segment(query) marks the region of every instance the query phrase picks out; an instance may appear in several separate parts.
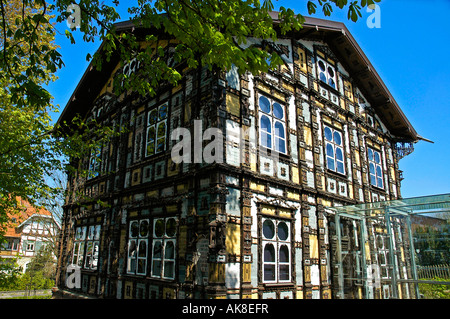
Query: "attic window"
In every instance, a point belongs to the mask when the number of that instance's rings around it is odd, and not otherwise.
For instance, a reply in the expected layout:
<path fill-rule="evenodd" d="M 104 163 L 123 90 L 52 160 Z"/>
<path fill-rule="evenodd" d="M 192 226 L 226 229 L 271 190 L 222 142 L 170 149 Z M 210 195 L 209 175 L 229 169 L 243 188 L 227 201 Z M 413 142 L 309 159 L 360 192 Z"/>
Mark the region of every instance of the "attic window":
<path fill-rule="evenodd" d="M 319 80 L 326 84 L 335 89 L 337 89 L 336 82 L 336 71 L 335 66 L 328 62 L 324 59 L 318 56 L 317 57 L 317 67 Z"/>

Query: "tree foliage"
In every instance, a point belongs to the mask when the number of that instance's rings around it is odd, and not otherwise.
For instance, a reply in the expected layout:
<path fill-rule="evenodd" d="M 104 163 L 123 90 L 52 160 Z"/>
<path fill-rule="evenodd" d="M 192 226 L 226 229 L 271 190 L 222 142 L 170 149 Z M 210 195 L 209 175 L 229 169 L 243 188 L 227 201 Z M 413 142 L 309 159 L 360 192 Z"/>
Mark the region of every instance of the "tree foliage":
<path fill-rule="evenodd" d="M 300 29 L 305 17 L 281 6 L 279 14 L 279 24 L 274 25 L 269 13 L 275 8 L 271 0 L 208 0 L 204 1 L 186 0 L 140 0 L 128 10 L 136 26 L 156 31 L 139 40 L 134 32 L 118 32 L 114 23 L 120 20 L 116 6 L 129 6 L 129 2 L 114 0 L 108 5 L 99 0 L 78 0 L 78 6 L 81 12 L 79 27 L 66 31 L 66 36 L 75 44 L 72 32 L 81 32 L 85 41 L 102 40 L 102 48 L 93 58 L 93 65 L 101 71 L 103 59 L 109 60 L 117 52 L 123 64 L 137 58 L 141 67 L 139 74 L 123 75 L 115 84 L 116 92 L 132 89 L 142 94 L 154 94 L 156 86 L 163 80 L 175 85 L 181 77 L 177 69 L 164 58 L 163 47 L 158 43 L 163 38 L 172 37 L 177 39 L 173 59 L 177 62 L 184 62 L 189 67 L 205 66 L 228 69 L 233 65 L 237 66 L 240 72 L 262 72 L 281 63 L 281 59 L 276 52 L 270 52 L 264 47 L 249 46 L 248 39 L 252 37 L 273 41 L 281 34 Z M 5 222 L 5 212 L 16 206 L 15 197 L 19 196 L 34 204 L 41 202 L 42 197 L 46 198 L 54 196 L 61 188 L 48 185 L 48 178 L 54 171 L 67 169 L 67 158 L 79 157 L 93 147 L 92 143 L 85 143 L 88 139 L 80 133 L 70 135 L 70 139 L 54 135 L 55 129 L 51 124 L 50 111 L 54 111 L 51 94 L 45 89 L 45 85 L 56 79 L 55 72 L 64 65 L 56 44 L 54 24 L 65 23 L 71 13 L 68 9 L 73 0 L 0 0 L 0 223 Z M 305 8 L 310 15 L 320 9 L 328 16 L 336 9 L 347 10 L 349 19 L 356 21 L 361 15 L 361 9 L 380 0 L 319 0 L 305 2 Z M 144 39 L 149 45 L 144 48 L 138 44 Z M 81 122 L 76 124 L 85 129 L 89 124 Z"/>

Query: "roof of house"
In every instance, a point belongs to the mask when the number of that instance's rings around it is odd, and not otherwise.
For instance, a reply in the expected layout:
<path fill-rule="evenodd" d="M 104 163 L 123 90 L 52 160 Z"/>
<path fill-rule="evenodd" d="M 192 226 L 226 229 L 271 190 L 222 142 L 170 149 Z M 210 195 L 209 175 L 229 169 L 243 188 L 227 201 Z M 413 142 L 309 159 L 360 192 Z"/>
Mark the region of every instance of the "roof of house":
<path fill-rule="evenodd" d="M 42 207 L 38 209 L 30 204 L 26 201 L 18 198 L 18 202 L 21 207 L 15 211 L 7 213 L 9 223 L 6 227 L 6 231 L 3 237 L 17 237 L 17 238 L 21 236 L 21 232 L 20 228 L 24 225 L 24 223 L 30 219 L 35 217 L 39 217 L 52 218 L 52 214 L 49 211 Z M 14 223 L 12 220 L 14 217 L 16 220 Z"/>
<path fill-rule="evenodd" d="M 326 42 L 344 67 L 350 74 L 357 86 L 369 101 L 376 112 L 394 137 L 401 141 L 417 142 L 419 140 L 426 140 L 418 134 L 401 109 L 385 84 L 344 23 L 310 17 L 306 17 L 302 30 L 292 32 L 298 39 L 320 39 Z M 64 121 L 69 122 L 77 114 L 82 114 L 86 112 L 103 87 L 105 79 L 116 65 L 118 56 L 113 56 L 109 61 L 105 61 L 102 65 L 102 71 L 98 71 L 90 64 L 58 119 L 58 124 L 63 124 Z M 117 32 L 130 31 L 135 31 L 139 29 L 132 21 L 123 21 L 115 24 Z M 278 12 L 272 12 L 271 16 L 276 26 L 279 22 Z M 98 51 L 102 51 L 101 45 Z"/>

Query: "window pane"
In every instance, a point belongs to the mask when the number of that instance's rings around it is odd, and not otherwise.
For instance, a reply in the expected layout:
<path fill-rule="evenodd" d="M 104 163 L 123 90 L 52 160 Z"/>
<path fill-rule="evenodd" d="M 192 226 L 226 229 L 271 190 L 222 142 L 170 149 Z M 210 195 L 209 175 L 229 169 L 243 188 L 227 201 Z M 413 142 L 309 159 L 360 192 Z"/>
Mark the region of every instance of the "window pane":
<path fill-rule="evenodd" d="M 374 150 L 374 154 L 375 162 L 378 164 L 382 163 L 381 162 L 380 157 L 380 153 L 375 151 Z"/>
<path fill-rule="evenodd" d="M 330 87 L 336 88 L 336 86 L 334 80 L 335 79 L 329 78 L 328 83 L 328 85 L 332 86 Z"/>
<path fill-rule="evenodd" d="M 261 132 L 261 145 L 268 148 L 272 148 L 272 145 L 271 134 L 265 133 L 266 132 Z"/>
<path fill-rule="evenodd" d="M 376 172 L 378 177 L 381 177 L 382 175 L 382 171 L 381 166 L 378 166 L 377 164 L 376 168 Z"/>
<path fill-rule="evenodd" d="M 327 168 L 334 171 L 335 169 L 335 162 L 333 158 L 327 157 Z"/>
<path fill-rule="evenodd" d="M 139 232 L 141 237 L 146 237 L 148 236 L 149 224 L 148 220 L 142 220 L 140 223 L 140 228 Z"/>
<path fill-rule="evenodd" d="M 155 134 L 156 134 L 154 125 L 152 126 L 147 129 L 147 142 L 146 140 L 147 146 L 146 151 L 146 155 L 153 155 L 155 152 Z"/>
<path fill-rule="evenodd" d="M 289 267 L 290 269 L 289 265 L 280 265 L 279 268 L 279 280 L 285 281 L 290 280 Z"/>
<path fill-rule="evenodd" d="M 131 259 L 130 261 L 129 259 L 129 263 L 128 270 L 129 272 L 133 272 L 134 273 L 136 269 L 136 259 Z"/>
<path fill-rule="evenodd" d="M 383 183 L 382 178 L 378 177 L 377 180 L 377 186 L 381 188 L 383 187 Z"/>
<path fill-rule="evenodd" d="M 170 237 L 171 237 L 175 236 L 176 232 L 176 220 L 173 218 L 169 218 L 166 223 L 166 235 Z"/>
<path fill-rule="evenodd" d="M 134 240 L 130 240 L 129 242 L 128 255 L 129 257 L 133 257 L 135 256 L 136 248 L 136 241 Z"/>
<path fill-rule="evenodd" d="M 162 121 L 164 122 L 160 122 L 157 127 L 158 127 L 157 130 L 157 136 L 158 138 L 163 137 L 165 137 L 166 133 L 166 121 Z"/>
<path fill-rule="evenodd" d="M 326 83 L 327 83 L 327 79 L 325 74 L 324 72 L 320 72 L 320 77 L 319 75 L 320 80 Z"/>
<path fill-rule="evenodd" d="M 376 183 L 376 179 L 375 175 L 370 174 L 372 175 L 370 175 L 370 179 L 371 185 L 377 186 L 375 185 L 377 185 Z"/>
<path fill-rule="evenodd" d="M 373 163 L 369 163 L 369 168 L 370 174 L 373 174 L 374 176 L 375 172 L 375 165 Z"/>
<path fill-rule="evenodd" d="M 325 127 L 324 130 L 324 132 L 326 140 L 331 141 L 332 141 L 332 131 L 329 127 Z"/>
<path fill-rule="evenodd" d="M 288 246 L 284 245 L 281 245 L 279 252 L 279 262 L 289 262 L 289 250 Z"/>
<path fill-rule="evenodd" d="M 285 138 L 285 132 L 284 125 L 280 122 L 276 121 L 274 126 L 274 130 L 275 136 L 282 137 L 280 138 Z"/>
<path fill-rule="evenodd" d="M 165 252 L 164 257 L 166 259 L 174 259 L 174 243 L 172 241 L 168 241 L 166 244 L 165 248 Z"/>
<path fill-rule="evenodd" d="M 167 116 L 168 105 L 166 104 L 164 104 L 159 107 L 159 111 L 158 116 L 159 120 L 162 120 L 166 118 Z"/>
<path fill-rule="evenodd" d="M 142 240 L 139 242 L 138 257 L 146 257 L 147 255 L 147 244 L 146 240 Z"/>
<path fill-rule="evenodd" d="M 165 261 L 164 264 L 164 277 L 167 278 L 173 278 L 174 276 L 174 261 Z"/>
<path fill-rule="evenodd" d="M 326 145 L 326 155 L 330 157 L 333 157 L 334 159 L 334 149 L 332 144 L 328 143 Z"/>
<path fill-rule="evenodd" d="M 285 118 L 284 117 L 284 112 L 282 106 L 278 103 L 274 103 L 273 106 L 273 114 L 276 118 L 281 119 Z"/>
<path fill-rule="evenodd" d="M 164 221 L 163 219 L 159 219 L 155 221 L 154 232 L 156 237 L 161 237 L 163 236 L 165 231 L 165 226 Z"/>
<path fill-rule="evenodd" d="M 275 253 L 274 246 L 271 244 L 266 244 L 265 248 L 264 249 L 264 262 L 275 262 Z"/>
<path fill-rule="evenodd" d="M 137 273 L 144 274 L 146 273 L 146 259 L 139 259 L 138 262 L 138 266 Z"/>
<path fill-rule="evenodd" d="M 318 60 L 318 65 L 321 71 L 325 71 L 325 64 L 322 60 Z"/>
<path fill-rule="evenodd" d="M 152 266 L 152 275 L 158 277 L 162 276 L 161 275 L 161 267 L 162 261 L 160 260 L 155 260 L 154 258 Z"/>
<path fill-rule="evenodd" d="M 342 145 L 342 141 L 341 134 L 339 132 L 335 131 L 333 135 L 334 137 L 334 142 L 338 145 Z"/>
<path fill-rule="evenodd" d="M 280 138 L 276 138 L 275 141 L 275 150 L 280 152 L 282 153 L 286 153 L 286 144 L 285 140 Z"/>
<path fill-rule="evenodd" d="M 164 151 L 165 147 L 165 137 L 161 138 L 160 138 L 157 140 L 156 153 L 160 153 L 160 152 Z"/>
<path fill-rule="evenodd" d="M 266 97 L 262 96 L 259 99 L 259 106 L 262 111 L 266 113 L 270 113 L 270 102 Z"/>
<path fill-rule="evenodd" d="M 279 222 L 278 225 L 278 237 L 279 239 L 284 241 L 288 239 L 289 233 L 289 229 L 286 223 L 284 222 Z"/>
<path fill-rule="evenodd" d="M 154 243 L 153 252 L 153 258 L 158 258 L 158 259 L 162 258 L 162 245 L 161 241 L 157 241 Z"/>
<path fill-rule="evenodd" d="M 98 225 L 96 227 L 95 225 L 94 236 L 94 240 L 99 240 L 100 238 L 100 233 L 101 227 L 102 226 Z"/>
<path fill-rule="evenodd" d="M 128 236 L 133 237 L 137 237 L 138 235 L 138 229 L 139 231 L 138 223 L 137 221 L 133 221 L 132 223 L 131 221 L 130 230 L 130 235 Z"/>
<path fill-rule="evenodd" d="M 368 155 L 369 161 L 373 161 L 374 159 L 372 148 L 371 150 L 369 147 L 368 151 Z"/>
<path fill-rule="evenodd" d="M 261 116 L 260 125 L 260 129 L 265 132 L 271 133 L 271 122 L 268 116 L 263 115 Z"/>
<path fill-rule="evenodd" d="M 342 148 L 336 147 L 336 159 L 342 161 L 343 161 L 343 153 Z"/>
<path fill-rule="evenodd" d="M 344 167 L 344 163 L 340 161 L 336 161 L 337 167 L 337 172 L 344 174 L 345 172 Z"/>
<path fill-rule="evenodd" d="M 275 230 L 274 223 L 270 220 L 265 220 L 263 224 L 263 234 L 266 239 L 271 239 L 273 238 L 275 234 Z"/>
<path fill-rule="evenodd" d="M 334 78 L 335 72 L 334 73 L 334 68 L 332 66 L 328 66 L 327 71 L 328 71 L 328 75 L 333 78 Z"/>
<path fill-rule="evenodd" d="M 157 110 L 155 109 L 151 111 L 150 112 L 148 116 L 148 123 L 149 125 L 153 125 L 156 124 L 157 120 Z"/>
<path fill-rule="evenodd" d="M 275 279 L 275 265 L 269 265 L 265 264 L 264 267 L 264 281 L 274 281 Z"/>

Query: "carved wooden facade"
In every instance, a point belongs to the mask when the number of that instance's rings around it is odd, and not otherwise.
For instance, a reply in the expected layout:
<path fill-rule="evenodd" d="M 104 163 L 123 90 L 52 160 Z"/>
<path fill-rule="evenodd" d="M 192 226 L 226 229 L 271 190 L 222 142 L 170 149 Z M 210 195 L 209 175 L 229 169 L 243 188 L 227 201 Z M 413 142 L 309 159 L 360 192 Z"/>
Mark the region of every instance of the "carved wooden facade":
<path fill-rule="evenodd" d="M 276 70 L 260 75 L 246 74 L 239 76 L 236 70 L 183 69 L 183 81 L 176 87 L 162 86 L 154 98 L 126 94 L 116 97 L 111 92 L 111 79 L 115 72 L 139 72 L 135 65 L 105 64 L 105 72 L 88 71 L 62 114 L 60 121 L 71 119 L 75 111 L 108 125 L 126 125 L 128 131 L 92 154 L 90 158 L 79 159 L 79 164 L 99 172 L 93 178 L 83 179 L 71 176 L 70 190 L 81 190 L 93 200 L 79 203 L 74 194 L 67 202 L 61 236 L 58 285 L 61 291 L 108 298 L 335 298 L 334 248 L 335 240 L 332 206 L 396 199 L 401 196 L 396 144 L 417 142 L 418 136 L 371 65 L 343 24 L 308 18 L 302 31 L 269 44 L 251 38 L 248 44 L 276 50 L 286 62 Z M 194 128 L 194 120 L 201 120 L 203 130 L 217 127 L 223 131 L 224 163 L 175 163 L 171 157 L 171 149 L 177 142 L 169 138 L 176 127 Z M 375 247 L 377 234 L 383 234 L 382 225 L 370 226 L 364 235 L 350 220 L 341 225 L 350 250 L 358 251 L 357 236 L 367 236 L 366 259 L 372 263 L 382 262 L 369 247 Z M 77 263 L 81 268 L 81 286 L 69 288 L 66 283 L 67 266 Z M 356 298 L 361 297 L 360 287 L 351 284 L 347 293 Z M 131 29 L 131 24 L 123 23 L 120 28 Z M 97 204 L 98 200 L 106 202 L 107 206 Z M 382 297 L 381 291 L 376 291 L 376 297 Z"/>

